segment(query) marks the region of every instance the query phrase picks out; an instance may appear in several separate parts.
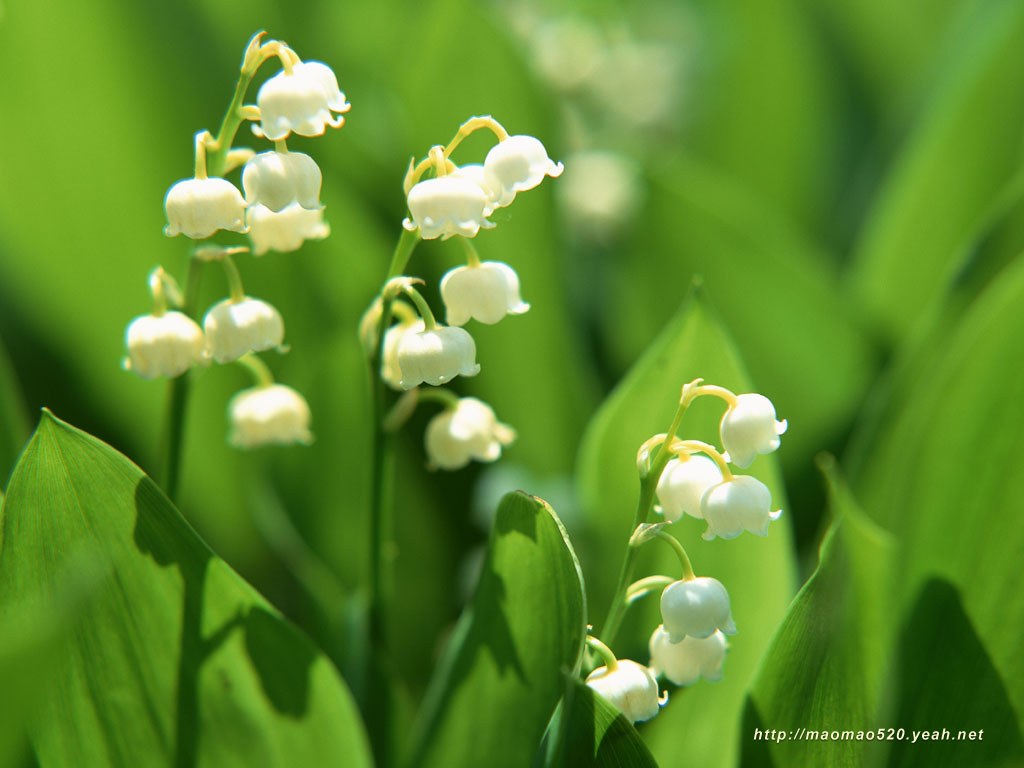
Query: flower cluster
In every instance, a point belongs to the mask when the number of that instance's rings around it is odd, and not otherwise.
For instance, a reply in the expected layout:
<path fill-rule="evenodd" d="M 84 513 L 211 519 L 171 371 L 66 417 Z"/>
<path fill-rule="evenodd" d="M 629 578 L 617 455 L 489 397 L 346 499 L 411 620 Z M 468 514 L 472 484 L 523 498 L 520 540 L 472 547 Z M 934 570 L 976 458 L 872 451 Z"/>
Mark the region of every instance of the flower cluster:
<path fill-rule="evenodd" d="M 380 376 L 391 389 L 415 393 L 416 399 L 439 399 L 446 408 L 429 423 L 424 439 L 430 467 L 453 470 L 465 466 L 470 460 L 493 461 L 514 438 L 514 430 L 498 421 L 489 405 L 473 398 L 458 398 L 446 390 L 420 391 L 422 384 L 439 387 L 459 376 L 475 376 L 480 370 L 474 338 L 463 327 L 472 320 L 493 325 L 509 315 L 521 315 L 530 309 L 521 297 L 519 277 L 511 265 L 481 260 L 471 240 L 482 230 L 496 226 L 487 218 L 495 209 L 511 205 L 517 194 L 535 188 L 547 177 L 558 177 L 563 166 L 551 160 L 542 142 L 529 135 L 511 135 L 492 117 L 474 117 L 464 123 L 448 146 L 434 146 L 421 162 L 412 161 L 404 183 L 409 214 L 403 222 L 406 239 L 412 238 L 407 253 L 421 240 L 460 238 L 468 262 L 445 273 L 439 285 L 447 324 L 439 323 L 416 286 L 420 280 L 394 272 L 364 320 L 364 340 L 373 357 L 378 358 Z M 452 155 L 465 138 L 478 130 L 488 130 L 498 139 L 481 164 L 456 165 Z"/>
<path fill-rule="evenodd" d="M 648 488 L 653 484 L 665 522 L 650 524 L 642 519 L 629 544 L 634 548 L 654 539 L 663 539 L 675 549 L 682 566 L 682 579 L 658 575 L 639 580 L 627 589 L 620 608 L 660 588 L 662 624 L 655 629 L 649 641 L 650 667 L 623 661 L 601 667 L 588 678 L 588 684 L 611 701 L 634 722 L 653 717 L 663 700 L 650 681 L 662 676 L 678 686 L 690 686 L 702 677 L 712 681 L 720 679 L 728 644 L 725 636 L 737 633 L 728 592 L 723 584 L 714 578 L 696 575 L 680 542 L 665 529 L 688 515 L 708 524 L 703 539 L 736 539 L 744 530 L 765 537 L 770 522 L 778 518 L 782 510 L 771 511 L 771 491 L 754 477 L 733 475 L 729 463 L 746 469 L 757 456 L 777 450 L 787 422 L 777 420 L 774 405 L 763 395 L 752 393 L 737 395 L 723 387 L 704 385 L 699 379 L 684 386 L 673 430 L 646 441 L 637 455 L 642 481 Z M 719 426 L 724 453 L 701 441 L 678 439 L 673 431 L 690 403 L 700 396 L 716 396 L 728 405 Z M 607 659 L 611 651 L 591 637 Z"/>
<path fill-rule="evenodd" d="M 303 62 L 291 48 L 278 41 L 264 42 L 262 32 L 251 40 L 244 55 L 237 93 L 217 136 L 203 130 L 196 135 L 194 175 L 172 185 L 165 197 L 166 235 L 206 241 L 195 248 L 189 266 L 190 274 L 212 260 L 223 264 L 230 296 L 210 307 L 200 325 L 181 309 L 194 303 L 194 296 L 182 296 L 174 280 L 159 267 L 150 278 L 155 310 L 132 321 L 126 333 L 127 357 L 124 366 L 146 379 L 179 377 L 196 364 L 242 362 L 256 375 L 257 387 L 239 393 L 229 404 L 233 445 L 246 448 L 273 443 L 307 443 L 311 441 L 309 407 L 298 392 L 274 382 L 267 367 L 253 355 L 266 350 L 283 350 L 284 324 L 281 314 L 268 302 L 246 295 L 232 256 L 250 251 L 258 256 L 270 251 L 295 251 L 307 240 L 325 238 L 330 232 L 320 200 L 322 173 L 312 156 L 288 150 L 286 139 L 292 134 L 307 137 L 323 135 L 328 127 L 339 128 L 349 107 L 331 68 L 321 62 Z M 253 133 L 274 143 L 273 149 L 262 152 L 231 148 L 239 126 L 251 120 Z M 260 86 L 255 105 L 242 104 L 247 88 L 263 63 L 277 59 L 283 68 Z M 245 233 L 250 239 L 249 247 L 222 245 L 206 240 L 222 232 Z M 241 167 L 241 190 L 224 176 Z"/>

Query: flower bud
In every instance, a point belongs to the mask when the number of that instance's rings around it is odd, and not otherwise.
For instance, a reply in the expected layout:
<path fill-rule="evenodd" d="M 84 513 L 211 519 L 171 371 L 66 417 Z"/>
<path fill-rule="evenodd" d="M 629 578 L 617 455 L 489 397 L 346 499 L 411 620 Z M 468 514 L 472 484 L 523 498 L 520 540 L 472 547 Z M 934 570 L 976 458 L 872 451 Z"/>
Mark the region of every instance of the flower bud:
<path fill-rule="evenodd" d="M 491 324 L 497 323 L 507 314 L 517 315 L 527 312 L 530 305 L 523 302 L 520 295 L 519 279 L 515 271 L 509 266 L 500 262 L 484 262 L 477 265 L 463 266 L 451 270 L 442 278 L 440 289 L 447 312 L 447 322 L 451 325 L 462 326 L 472 318 L 482 323 Z"/>
<path fill-rule="evenodd" d="M 481 368 L 475 361 L 476 350 L 475 343 L 469 333 L 460 328 L 440 326 L 430 330 L 404 334 L 398 344 L 397 363 L 402 376 L 400 386 L 407 390 L 425 382 L 435 386 L 448 382 L 456 376 L 475 376 Z"/>
<path fill-rule="evenodd" d="M 263 205 L 253 205 L 248 211 L 249 235 L 253 244 L 252 255 L 261 256 L 271 250 L 282 252 L 292 252 L 300 248 L 305 240 L 324 239 L 330 234 L 330 226 L 323 219 L 323 210 L 307 210 L 296 203 L 288 206 L 276 214 Z"/>
<path fill-rule="evenodd" d="M 649 647 L 651 658 L 651 672 L 657 676 L 661 673 L 674 684 L 682 686 L 692 685 L 701 677 L 709 681 L 721 680 L 722 668 L 728 643 L 724 634 L 720 631 L 716 631 L 706 638 L 686 637 L 678 643 L 672 643 L 663 626 L 659 626 L 652 635 L 649 642 Z"/>
<path fill-rule="evenodd" d="M 461 398 L 454 408 L 449 408 L 432 418 L 425 431 L 425 447 L 431 465 L 444 470 L 455 470 L 464 467 L 473 459 L 484 462 L 491 462 L 500 458 L 502 447 L 512 443 L 515 438 L 515 431 L 507 425 L 498 422 L 491 407 L 476 398 Z"/>
<path fill-rule="evenodd" d="M 192 319 L 178 311 L 171 311 L 158 315 L 146 315 L 135 318 L 126 329 L 126 341 L 128 356 L 124 362 L 125 368 L 147 379 L 177 377 L 197 363 L 202 362 L 205 343 L 202 331 Z"/>
<path fill-rule="evenodd" d="M 411 217 L 403 220 L 403 227 L 412 232 L 418 228 L 423 239 L 449 238 L 454 235 L 474 237 L 481 228 L 491 228 L 495 225 L 486 218 L 492 211 L 488 193 L 474 181 L 454 174 L 420 181 L 409 192 L 407 201 Z"/>
<path fill-rule="evenodd" d="M 701 500 L 701 508 L 708 527 L 703 535 L 703 539 L 710 540 L 717 536 L 726 539 L 736 538 L 745 530 L 760 536 L 767 536 L 769 523 L 781 515 L 781 510 L 771 511 L 771 492 L 761 481 L 749 476 L 734 476 L 731 480 L 724 481 L 708 490 Z"/>
<path fill-rule="evenodd" d="M 620 659 L 611 671 L 605 665 L 596 669 L 587 677 L 586 684 L 621 712 L 632 723 L 649 720 L 658 714 L 661 705 L 667 702 L 667 695 L 661 697 L 656 679 L 648 668 L 633 661 Z"/>
<path fill-rule="evenodd" d="M 276 309 L 266 302 L 248 297 L 237 301 L 229 299 L 218 303 L 207 312 L 204 321 L 208 353 L 217 363 L 228 363 L 250 352 L 257 352 L 282 346 L 284 332 L 283 319 Z"/>
<path fill-rule="evenodd" d="M 304 153 L 269 151 L 254 156 L 246 164 L 242 173 L 242 182 L 247 205 L 259 204 L 276 213 L 294 203 L 308 210 L 317 210 L 322 208 L 319 198 L 322 181 L 322 173 L 314 160 Z"/>
<path fill-rule="evenodd" d="M 670 522 L 677 522 L 685 513 L 699 519 L 703 517 L 701 509 L 701 498 L 708 489 L 722 482 L 722 474 L 718 466 L 713 460 L 701 455 L 683 456 L 669 460 L 665 467 L 657 485 L 657 493 L 665 519 Z"/>
<path fill-rule="evenodd" d="M 550 159 L 544 146 L 538 139 L 527 135 L 518 135 L 509 137 L 495 145 L 488 153 L 484 162 L 485 181 L 488 188 L 493 191 L 498 207 L 507 206 L 514 200 L 516 193 L 534 188 L 539 185 L 545 176 L 558 177 L 565 167 L 560 163 L 556 163 Z"/>
<path fill-rule="evenodd" d="M 729 408 L 723 416 L 720 427 L 721 440 L 731 462 L 742 468 L 748 467 L 757 455 L 771 453 L 780 446 L 780 437 L 787 429 L 787 421 L 777 421 L 774 406 L 768 398 L 755 393 L 737 395 L 736 404 Z"/>
<path fill-rule="evenodd" d="M 699 577 L 694 579 L 673 582 L 662 592 L 661 605 L 663 625 L 671 643 L 681 642 L 685 637 L 707 638 L 717 630 L 729 635 L 736 634 L 736 628 L 731 615 L 730 602 L 726 589 L 718 580 L 708 577 Z"/>
<path fill-rule="evenodd" d="M 295 390 L 285 385 L 273 384 L 242 390 L 231 399 L 228 408 L 231 427 L 230 442 L 237 448 L 251 448 L 271 444 L 311 444 L 313 437 L 309 428 L 311 413 L 306 400 Z"/>
<path fill-rule="evenodd" d="M 223 178 L 204 178 L 179 181 L 170 188 L 165 199 L 165 209 L 168 221 L 165 234 L 172 237 L 182 233 L 191 239 L 202 239 L 210 236 L 219 230 L 245 232 L 245 202 L 237 188 Z"/>
<path fill-rule="evenodd" d="M 345 118 L 331 114 L 347 112 L 350 107 L 338 86 L 336 77 L 331 69 L 323 63 L 311 61 L 295 64 L 291 72 L 281 71 L 262 85 L 257 95 L 257 102 L 260 112 L 260 128 L 254 128 L 254 132 L 272 141 L 284 139 L 292 132 L 304 136 L 317 136 L 325 134 L 326 126 L 334 128 L 341 127 Z"/>

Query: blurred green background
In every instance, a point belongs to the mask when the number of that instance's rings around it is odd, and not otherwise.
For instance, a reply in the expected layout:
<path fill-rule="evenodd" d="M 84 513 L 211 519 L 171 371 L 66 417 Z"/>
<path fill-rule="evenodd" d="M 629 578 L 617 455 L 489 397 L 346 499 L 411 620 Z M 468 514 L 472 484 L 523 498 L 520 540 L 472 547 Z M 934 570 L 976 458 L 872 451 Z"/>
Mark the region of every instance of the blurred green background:
<path fill-rule="evenodd" d="M 593 621 L 604 613 L 633 510 L 596 509 L 573 475 L 590 415 L 676 313 L 699 277 L 702 305 L 735 346 L 736 364 L 791 424 L 778 456 L 788 503 L 779 530 L 772 602 L 756 644 L 763 649 L 796 588 L 813 570 L 826 520 L 825 487 L 812 459 L 823 450 L 835 453 L 869 519 L 903 538 L 917 580 L 939 570 L 957 585 L 980 563 L 997 570 L 1024 553 L 1020 502 L 986 466 L 1019 467 L 1020 413 L 995 406 L 1024 391 L 1018 258 L 1024 239 L 1024 5 L 1014 0 L 822 0 L 650 2 L 307 2 L 6 0 L 0 8 L 0 101 L 7 129 L 0 147 L 0 335 L 24 408 L 1 411 L 5 476 L 42 405 L 155 471 L 166 390 L 120 370 L 125 326 L 150 309 L 145 276 L 157 264 L 182 277 L 189 242 L 163 237 L 163 195 L 172 183 L 191 174 L 194 132 L 219 125 L 247 39 L 258 29 L 333 67 L 352 106 L 344 129 L 291 143 L 321 164 L 330 237 L 294 253 L 239 260 L 247 291 L 282 310 L 291 352 L 267 358 L 277 377 L 307 395 L 314 413 L 314 446 L 238 453 L 226 446 L 226 400 L 249 382 L 241 369 L 213 367 L 195 374 L 179 506 L 210 546 L 346 668 L 351 605 L 367 572 L 369 388 L 356 328 L 386 269 L 405 211 L 400 182 L 410 157 L 448 139 L 471 114 L 492 114 L 512 132 L 540 136 L 566 174 L 519 198 L 476 243 L 482 256 L 515 266 L 532 311 L 492 327 L 472 326 L 483 372 L 455 388 L 487 400 L 520 437 L 499 464 L 448 474 L 426 472 L 421 435 L 429 413 L 419 413 L 402 436 L 398 466 L 395 636 L 399 669 L 415 702 L 421 696 L 444 639 L 472 588 L 474 567 L 499 495 L 518 487 L 548 499 L 565 521 L 582 562 Z M 437 280 L 463 257 L 457 244 L 431 242 L 419 248 L 409 270 L 427 279 L 427 297 L 438 307 Z M 1024 666 L 1010 657 L 1021 626 L 1013 622 L 989 649 L 1017 712 L 1024 711 Z M 1005 533 L 995 560 L 988 539 L 960 540 L 957 533 L 988 526 Z M 220 273 L 207 270 L 202 307 L 227 293 Z M 989 598 L 970 615 L 983 635 L 1001 606 Z M 675 752 L 653 723 L 651 739 L 661 764 L 673 764 Z M 482 161 L 483 139 L 466 142 L 460 160 Z M 642 656 L 645 631 L 623 641 L 624 655 Z M 654 409 L 671 416 L 674 389 Z M 943 537 L 927 524 L 925 509 L 942 522 Z M 960 491 L 959 515 L 942 513 Z M 749 680 L 758 658 L 738 664 Z"/>

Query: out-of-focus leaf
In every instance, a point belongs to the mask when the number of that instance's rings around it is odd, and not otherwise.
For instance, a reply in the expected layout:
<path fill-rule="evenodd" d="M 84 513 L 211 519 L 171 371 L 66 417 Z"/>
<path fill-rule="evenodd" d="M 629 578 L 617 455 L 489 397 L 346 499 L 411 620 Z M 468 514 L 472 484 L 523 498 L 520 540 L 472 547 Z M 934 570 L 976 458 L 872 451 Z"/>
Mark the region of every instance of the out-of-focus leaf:
<path fill-rule="evenodd" d="M 620 712 L 576 677 L 567 676 L 565 696 L 553 720 L 541 752 L 535 762 L 535 768 L 560 768 L 565 765 L 579 768 L 657 768 L 657 764 L 646 745 L 633 726 Z"/>
<path fill-rule="evenodd" d="M 748 702 L 741 740 L 744 764 L 859 766 L 865 762 L 866 740 L 807 740 L 796 737 L 801 728 L 819 731 L 866 731 L 891 724 L 877 720 L 883 677 L 895 629 L 893 583 L 896 548 L 892 538 L 862 514 L 830 464 L 827 470 L 834 521 L 823 543 L 818 568 L 795 599 L 761 667 Z M 767 731 L 784 731 L 789 738 L 776 740 L 765 737 Z"/>
<path fill-rule="evenodd" d="M 579 489 L 587 519 L 589 545 L 584 567 L 597 620 L 606 612 L 629 535 L 639 488 L 635 455 L 641 443 L 670 426 L 682 384 L 698 377 L 741 393 L 753 389 L 730 339 L 711 315 L 700 292 L 689 299 L 602 407 L 585 435 L 578 466 Z M 701 521 L 687 519 L 673 526 L 673 532 L 685 545 L 698 575 L 714 576 L 728 588 L 739 633 L 733 640 L 723 681 L 715 684 L 701 684 L 674 697 L 661 714 L 641 728 L 662 767 L 694 764 L 724 766 L 733 764 L 744 697 L 756 666 L 793 593 L 795 568 L 785 514 L 764 540 L 746 533 L 737 540 L 703 542 Z M 604 638 L 620 656 L 646 661 L 648 638 L 660 621 L 656 599 L 631 608 L 618 638 Z M 719 444 L 717 424 L 725 407 L 715 398 L 700 398 L 685 415 L 679 435 Z M 653 573 L 676 574 L 679 566 L 673 555 L 652 542 L 642 554 L 635 578 Z M 770 486 L 775 506 L 786 506 L 775 457 L 761 457 L 749 472 Z M 787 433 L 780 450 L 787 451 Z M 802 429 L 793 420 L 789 429 Z"/>
<path fill-rule="evenodd" d="M 869 215 L 851 270 L 852 289 L 874 322 L 890 340 L 896 339 L 946 287 L 958 262 L 960 245 L 1019 167 L 1024 126 L 1024 93 L 1017 75 L 1024 66 L 1024 5 L 1013 2 L 982 3 L 974 23 L 964 30 L 947 68 L 937 77 L 929 103 L 925 105 Z M 982 152 L 964 151 L 965 147 L 985 148 Z"/>
<path fill-rule="evenodd" d="M 30 427 L 17 378 L 0 337 L 0 501 L 2 496 L 7 477 L 13 468 L 22 449 L 30 434 Z"/>
<path fill-rule="evenodd" d="M 563 673 L 576 669 L 585 636 L 585 603 L 579 566 L 561 523 L 546 502 L 519 492 L 506 496 L 501 503 L 475 597 L 461 619 L 433 679 L 411 742 L 410 766 L 525 766 L 531 761 L 563 690 Z"/>
<path fill-rule="evenodd" d="M 3 509 L 3 547 L 0 557 L 2 594 L 48 594 L 70 551 L 93 546 L 111 569 L 113 584 L 90 602 L 89 610 L 72 634 L 57 678 L 59 690 L 45 701 L 32 728 L 33 745 L 43 764 L 137 765 L 140 758 L 164 764 L 292 764 L 324 761 L 357 766 L 370 764 L 365 737 L 349 693 L 333 667 L 313 646 L 197 538 L 160 491 L 140 470 L 108 446 L 46 413 L 15 471 Z"/>
<path fill-rule="evenodd" d="M 990 664 L 1017 714 L 1024 712 L 1024 659 L 1020 652 L 1020 638 L 1024 628 L 1024 609 L 1013 574 L 1024 549 L 1024 505 L 1013 471 L 1024 451 L 1024 368 L 1018 364 L 1024 344 L 1024 261 L 1018 260 L 977 299 L 958 327 L 930 341 L 930 347 L 915 357 L 916 365 L 904 368 L 895 396 L 873 434 L 860 439 L 865 463 L 854 486 L 865 510 L 904 541 L 906 550 L 901 566 L 901 595 L 906 608 L 914 607 L 920 625 L 936 621 L 937 604 L 960 606 L 949 618 L 959 625 L 954 632 Z M 908 645 L 910 655 L 947 653 L 947 647 L 935 635 L 917 634 L 918 646 Z M 959 702 L 947 698 L 950 726 L 972 727 L 955 716 Z M 900 705 L 912 710 L 929 711 L 935 704 L 913 699 Z M 1018 742 L 1011 729 L 1001 729 L 1008 749 Z M 941 580 L 939 592 L 925 588 L 936 580 Z M 995 740 L 1001 736 L 993 729 L 985 732 Z M 977 727 L 996 727 L 979 721 Z"/>
<path fill-rule="evenodd" d="M 838 279 L 820 253 L 756 199 L 704 165 L 680 159 L 654 178 L 648 215 L 628 251 L 619 256 L 612 268 L 614 290 L 608 294 L 609 310 L 605 312 L 607 337 L 621 360 L 630 360 L 661 330 L 696 274 L 701 276 L 708 293 L 731 334 L 758 390 L 769 396 L 792 425 L 781 462 L 801 467 L 843 428 L 873 377 L 874 364 L 869 344 L 841 300 Z M 826 349 L 829 364 L 821 364 Z"/>

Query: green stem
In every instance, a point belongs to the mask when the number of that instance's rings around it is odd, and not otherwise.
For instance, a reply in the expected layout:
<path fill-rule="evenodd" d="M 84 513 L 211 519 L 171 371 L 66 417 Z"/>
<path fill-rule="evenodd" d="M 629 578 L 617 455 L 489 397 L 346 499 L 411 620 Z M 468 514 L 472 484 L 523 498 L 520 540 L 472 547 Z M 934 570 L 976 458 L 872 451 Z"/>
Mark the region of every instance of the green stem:
<path fill-rule="evenodd" d="M 207 171 L 211 176 L 218 177 L 223 175 L 229 153 L 233 142 L 239 128 L 244 119 L 241 111 L 246 93 L 256 72 L 255 68 L 250 72 L 243 69 L 239 77 L 232 99 L 222 120 L 221 125 L 214 142 L 215 149 L 208 148 L 206 156 Z"/>
<path fill-rule="evenodd" d="M 390 498 L 391 477 L 394 457 L 393 435 L 387 431 L 385 424 L 389 409 L 388 389 L 381 375 L 384 338 L 390 324 L 394 297 L 385 293 L 382 299 L 374 349 L 369 359 L 371 382 L 374 433 L 371 455 L 370 550 L 369 615 L 368 628 L 373 670 L 382 674 L 389 668 L 389 640 L 386 623 L 391 597 L 389 553 L 393 542 L 393 522 Z M 391 708 L 389 691 L 376 688 L 371 680 L 366 703 L 366 716 L 378 766 L 384 768 L 388 765 L 391 736 Z M 404 229 L 394 252 L 384 284 L 403 273 L 419 240 L 418 234 Z"/>
<path fill-rule="evenodd" d="M 653 535 L 667 543 L 674 549 L 682 567 L 683 580 L 687 581 L 696 578 L 692 565 L 684 548 L 680 542 L 673 536 L 663 530 L 659 530 Z"/>
<path fill-rule="evenodd" d="M 428 304 L 421 294 L 412 285 L 404 285 L 403 290 L 416 307 L 424 323 L 425 330 L 433 330 L 437 328 L 437 323 L 433 313 Z"/>
<path fill-rule="evenodd" d="M 592 635 L 587 635 L 586 640 L 587 646 L 598 653 L 604 662 L 608 671 L 612 671 L 616 669 L 618 665 L 618 661 L 614 654 L 608 646 Z"/>
<path fill-rule="evenodd" d="M 665 588 L 670 584 L 676 581 L 670 577 L 662 575 L 653 575 L 640 579 L 629 586 L 626 592 L 626 603 L 631 604 L 654 591 Z"/>
<path fill-rule="evenodd" d="M 469 238 L 461 237 L 459 239 L 463 244 L 467 257 L 468 266 L 473 267 L 478 267 L 482 264 L 477 250 Z"/>
<path fill-rule="evenodd" d="M 230 255 L 225 254 L 220 260 L 226 275 L 229 289 L 229 294 L 231 302 L 236 303 L 242 302 L 245 298 L 245 292 L 240 272 Z"/>
<path fill-rule="evenodd" d="M 170 499 L 175 499 L 180 475 L 181 456 L 184 434 L 184 422 L 190 382 L 188 373 L 174 379 L 169 383 L 168 402 L 166 414 L 163 465 L 163 488 Z M 194 313 L 198 298 L 203 261 L 189 257 L 182 312 L 191 317 Z"/>
<path fill-rule="evenodd" d="M 641 478 L 639 498 L 633 524 L 629 531 L 634 531 L 647 520 L 654 506 L 658 481 L 672 454 L 670 447 L 674 440 L 690 401 L 684 397 L 680 402 L 668 432 L 651 460 L 650 469 L 645 476 Z M 637 547 L 627 546 L 618 581 L 606 619 L 599 635 L 613 642 L 627 608 L 626 593 L 633 576 L 638 551 Z"/>
<path fill-rule="evenodd" d="M 273 375 L 266 363 L 254 353 L 249 353 L 234 361 L 238 364 L 245 368 L 252 376 L 257 387 L 267 387 L 272 386 L 275 382 Z"/>

